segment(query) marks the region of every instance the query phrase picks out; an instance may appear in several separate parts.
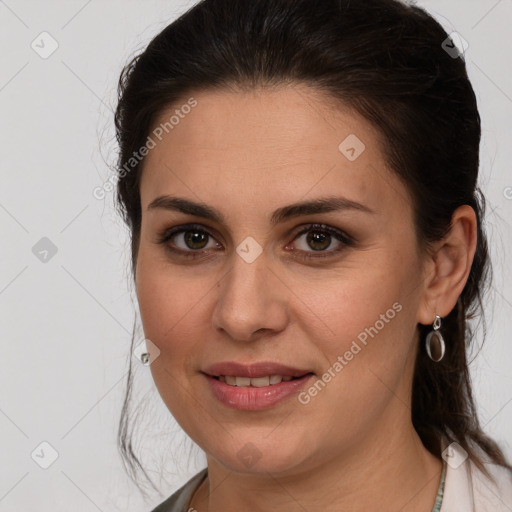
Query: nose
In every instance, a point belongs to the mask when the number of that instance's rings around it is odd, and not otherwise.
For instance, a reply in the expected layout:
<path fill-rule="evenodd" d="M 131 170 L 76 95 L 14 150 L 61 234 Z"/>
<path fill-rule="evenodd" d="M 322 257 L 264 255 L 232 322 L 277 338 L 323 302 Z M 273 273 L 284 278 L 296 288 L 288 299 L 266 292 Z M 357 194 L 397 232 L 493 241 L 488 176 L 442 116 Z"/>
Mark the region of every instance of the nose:
<path fill-rule="evenodd" d="M 279 278 L 277 269 L 271 268 L 264 252 L 258 258 L 250 263 L 246 261 L 235 252 L 232 267 L 220 280 L 217 287 L 217 296 L 212 318 L 214 328 L 223 332 L 234 340 L 246 342 L 255 341 L 263 336 L 282 331 L 286 327 L 288 320 L 288 305 L 291 292 Z"/>

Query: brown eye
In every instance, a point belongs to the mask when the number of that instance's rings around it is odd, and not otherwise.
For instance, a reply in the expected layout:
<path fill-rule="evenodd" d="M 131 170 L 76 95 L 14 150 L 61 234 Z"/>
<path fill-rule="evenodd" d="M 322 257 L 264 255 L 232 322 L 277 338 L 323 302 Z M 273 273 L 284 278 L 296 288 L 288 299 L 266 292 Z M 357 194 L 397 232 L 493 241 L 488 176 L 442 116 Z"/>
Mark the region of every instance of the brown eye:
<path fill-rule="evenodd" d="M 300 240 L 303 235 L 307 235 L 302 243 L 297 244 L 299 249 L 295 248 L 292 250 L 300 257 L 304 259 L 322 257 L 326 257 L 337 254 L 348 246 L 354 245 L 353 240 L 347 235 L 338 229 L 322 224 L 316 224 L 308 226 L 297 235 L 294 240 L 294 246 L 296 240 Z M 325 250 L 331 247 L 333 243 L 333 238 L 336 243 L 334 250 Z"/>
<path fill-rule="evenodd" d="M 318 231 L 309 231 L 306 238 L 306 242 L 310 248 L 316 251 L 320 251 L 326 249 L 330 246 L 331 242 L 331 235 L 327 233 Z"/>
<path fill-rule="evenodd" d="M 317 258 L 335 256 L 349 246 L 353 246 L 355 242 L 350 236 L 335 228 L 321 224 L 315 224 L 306 226 L 294 239 L 293 244 L 299 246 L 292 248 L 293 255 L 306 261 Z M 221 247 L 212 235 L 200 226 L 192 225 L 187 225 L 166 230 L 159 238 L 157 243 L 165 245 L 166 249 L 176 255 L 188 258 L 204 258 L 212 255 L 210 249 L 217 249 Z M 297 244 L 303 235 L 307 235 L 301 243 Z"/>
<path fill-rule="evenodd" d="M 169 251 L 185 257 L 193 257 L 204 256 L 204 253 L 209 249 L 218 247 L 219 245 L 210 233 L 198 226 L 192 225 L 188 225 L 168 230 L 160 235 L 157 243 L 164 244 Z"/>
<path fill-rule="evenodd" d="M 209 235 L 207 233 L 196 230 L 190 230 L 183 232 L 184 236 L 184 241 L 187 247 L 191 249 L 199 250 L 204 248 L 208 240 Z"/>

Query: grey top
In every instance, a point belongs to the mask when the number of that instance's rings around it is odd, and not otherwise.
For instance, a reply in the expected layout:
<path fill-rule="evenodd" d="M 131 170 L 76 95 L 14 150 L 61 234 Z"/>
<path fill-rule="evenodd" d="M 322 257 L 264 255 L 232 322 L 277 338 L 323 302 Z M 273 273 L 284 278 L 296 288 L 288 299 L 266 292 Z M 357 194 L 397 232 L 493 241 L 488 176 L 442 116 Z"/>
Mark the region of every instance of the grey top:
<path fill-rule="evenodd" d="M 195 491 L 207 476 L 207 468 L 204 468 L 187 482 L 167 499 L 153 510 L 152 512 L 194 512 L 194 509 L 189 508 L 190 502 Z M 443 460 L 443 467 L 440 484 L 438 490 L 434 507 L 431 512 L 440 512 L 443 497 L 446 469 L 446 462 Z"/>
<path fill-rule="evenodd" d="M 155 508 L 152 512 L 189 512 L 189 504 L 195 491 L 206 477 L 207 475 L 207 468 L 204 468 L 187 482 L 167 499 Z"/>

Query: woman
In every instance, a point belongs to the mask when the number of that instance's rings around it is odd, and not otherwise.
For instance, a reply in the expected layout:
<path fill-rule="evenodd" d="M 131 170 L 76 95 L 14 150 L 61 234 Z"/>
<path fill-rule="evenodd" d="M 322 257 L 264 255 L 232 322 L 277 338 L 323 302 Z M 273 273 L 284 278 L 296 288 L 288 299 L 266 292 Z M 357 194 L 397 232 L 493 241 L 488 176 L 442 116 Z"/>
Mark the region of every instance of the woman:
<path fill-rule="evenodd" d="M 167 27 L 122 71 L 116 120 L 120 150 L 117 198 L 131 233 L 133 273 L 146 342 L 142 359 L 150 368 L 161 398 L 183 429 L 207 454 L 207 466 L 154 511 L 292 510 L 512 511 L 512 473 L 499 447 L 482 430 L 476 417 L 465 351 L 473 336 L 467 322 L 479 306 L 488 271 L 487 243 L 482 224 L 485 203 L 477 185 L 481 121 L 462 53 L 442 27 L 423 10 L 392 0 L 250 0 L 204 0 Z M 126 410 L 121 419 L 121 446 L 133 465 L 138 463 L 126 438 Z"/>

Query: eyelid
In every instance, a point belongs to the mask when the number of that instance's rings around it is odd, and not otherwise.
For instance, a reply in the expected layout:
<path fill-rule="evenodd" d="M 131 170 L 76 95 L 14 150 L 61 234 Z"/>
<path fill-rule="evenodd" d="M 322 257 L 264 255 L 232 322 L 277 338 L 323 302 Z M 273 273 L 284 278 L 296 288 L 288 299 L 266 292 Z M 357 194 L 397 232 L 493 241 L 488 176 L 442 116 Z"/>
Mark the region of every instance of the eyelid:
<path fill-rule="evenodd" d="M 335 257 L 348 248 L 354 246 L 356 242 L 355 239 L 342 230 L 331 225 L 320 223 L 308 223 L 298 228 L 298 232 L 295 234 L 291 243 L 293 243 L 300 237 L 308 232 L 315 231 L 325 232 L 336 239 L 340 244 L 339 248 L 324 250 L 326 251 L 317 251 L 293 250 L 295 256 L 301 259 L 312 261 L 324 258 Z"/>
<path fill-rule="evenodd" d="M 348 242 L 355 241 L 352 237 L 342 230 L 328 224 L 315 222 L 309 222 L 311 223 L 306 223 L 296 228 L 297 230 L 292 241 L 293 241 L 299 236 L 310 231 L 314 231 L 315 230 L 320 231 L 324 231 L 332 235 L 336 235 Z"/>
<path fill-rule="evenodd" d="M 167 228 L 157 234 L 157 239 L 156 243 L 159 244 L 166 245 L 169 250 L 179 254 L 195 254 L 200 255 L 211 250 L 211 249 L 190 250 L 186 250 L 179 248 L 171 248 L 167 243 L 173 237 L 184 233 L 188 231 L 197 231 L 205 234 L 209 237 L 215 240 L 218 245 L 219 243 L 216 239 L 217 235 L 212 235 L 212 232 L 216 233 L 215 229 L 200 224 L 191 223 L 187 224 L 179 225 L 171 228 Z"/>
<path fill-rule="evenodd" d="M 310 260 L 337 255 L 346 248 L 354 245 L 356 240 L 344 231 L 328 224 L 310 222 L 298 226 L 294 231 L 293 237 L 286 247 L 294 243 L 297 238 L 311 231 L 322 231 L 327 233 L 336 238 L 341 244 L 341 248 L 322 251 L 309 251 L 293 249 L 292 252 L 302 258 Z M 217 231 L 209 226 L 193 223 L 176 226 L 163 230 L 158 236 L 157 244 L 166 244 L 172 237 L 194 230 L 203 233 L 212 238 L 219 244 L 212 232 Z M 176 254 L 181 255 L 186 258 L 194 258 L 205 257 L 205 253 L 211 252 L 211 249 L 187 250 L 179 248 L 171 247 L 167 244 L 166 248 Z"/>

